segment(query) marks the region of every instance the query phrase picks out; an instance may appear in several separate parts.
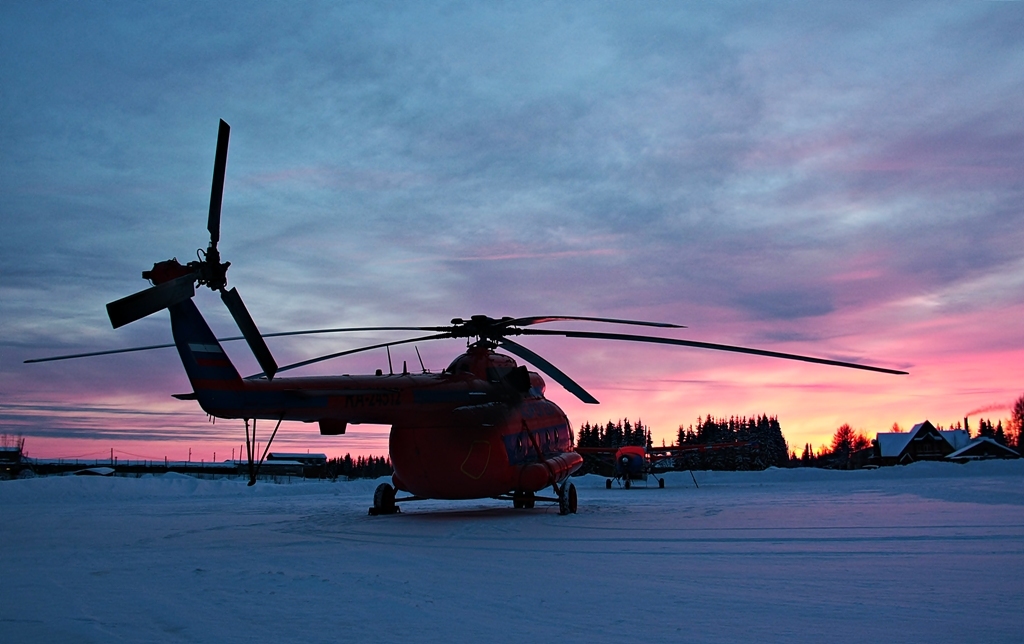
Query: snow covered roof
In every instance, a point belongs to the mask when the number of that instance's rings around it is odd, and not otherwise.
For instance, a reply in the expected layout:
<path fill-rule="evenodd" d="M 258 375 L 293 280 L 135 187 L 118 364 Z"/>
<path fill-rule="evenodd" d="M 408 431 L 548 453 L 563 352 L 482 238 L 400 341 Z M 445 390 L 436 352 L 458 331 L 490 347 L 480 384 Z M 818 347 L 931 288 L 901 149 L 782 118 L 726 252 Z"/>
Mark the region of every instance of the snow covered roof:
<path fill-rule="evenodd" d="M 934 425 L 933 427 L 929 420 L 926 420 L 922 422 L 914 425 L 908 433 L 912 435 L 916 434 L 922 427 L 929 426 L 934 429 Z"/>
<path fill-rule="evenodd" d="M 876 438 L 881 458 L 895 458 L 900 456 L 907 447 L 909 443 L 921 434 L 927 435 L 932 432 L 936 432 L 943 438 L 955 449 L 959 446 L 952 441 L 969 441 L 969 434 L 963 430 L 939 431 L 927 420 L 914 425 L 909 432 L 893 432 L 877 433 Z M 950 436 L 946 434 L 957 434 L 956 436 Z M 963 436 L 956 433 L 962 432 Z"/>
<path fill-rule="evenodd" d="M 975 439 L 965 446 L 952 453 L 947 456 L 948 459 L 963 458 L 972 458 L 970 452 L 975 451 L 978 446 L 987 443 L 986 447 L 991 450 L 993 445 L 997 452 L 1002 451 L 1007 453 L 1007 456 L 1016 457 L 1020 455 L 1014 450 L 1006 446 L 999 443 L 993 439 L 988 437 L 980 437 Z"/>
<path fill-rule="evenodd" d="M 955 450 L 958 450 L 967 446 L 971 443 L 970 433 L 967 430 L 959 429 L 953 430 L 940 430 L 940 434 L 946 439 Z"/>
<path fill-rule="evenodd" d="M 885 433 L 878 433 L 876 438 L 880 452 L 880 456 L 884 458 L 889 457 L 898 457 L 904 450 L 916 432 L 889 432 Z"/>
<path fill-rule="evenodd" d="M 73 472 L 76 476 L 112 476 L 115 472 L 114 468 L 108 467 L 92 467 Z"/>
<path fill-rule="evenodd" d="M 293 453 L 275 452 L 269 454 L 266 462 L 273 462 L 277 463 L 290 462 L 297 462 L 306 465 L 324 465 L 327 461 L 327 455 L 320 453 Z"/>

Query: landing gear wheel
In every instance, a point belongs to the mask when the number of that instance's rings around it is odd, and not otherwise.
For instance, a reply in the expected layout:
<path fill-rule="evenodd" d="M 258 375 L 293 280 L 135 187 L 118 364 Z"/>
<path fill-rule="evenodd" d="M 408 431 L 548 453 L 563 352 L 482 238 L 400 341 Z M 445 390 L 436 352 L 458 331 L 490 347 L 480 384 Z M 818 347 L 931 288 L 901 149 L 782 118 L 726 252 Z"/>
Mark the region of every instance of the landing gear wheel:
<path fill-rule="evenodd" d="M 566 481 L 559 489 L 558 499 L 559 503 L 559 515 L 576 514 L 578 502 L 577 492 L 574 484 Z"/>
<path fill-rule="evenodd" d="M 659 488 L 662 488 L 662 490 L 665 486 L 665 481 L 663 478 L 659 478 L 658 480 Z"/>
<path fill-rule="evenodd" d="M 526 509 L 533 509 L 535 506 L 535 494 L 532 492 L 528 492 L 524 494 L 523 507 Z"/>
<path fill-rule="evenodd" d="M 631 481 L 628 475 L 624 478 L 624 488 L 626 489 L 630 489 L 631 487 Z"/>
<path fill-rule="evenodd" d="M 606 479 L 605 485 L 606 489 L 611 489 L 612 485 L 612 480 L 610 479 Z"/>
<path fill-rule="evenodd" d="M 382 483 L 375 489 L 373 500 L 373 506 L 369 508 L 369 514 L 373 516 L 398 513 L 400 510 L 395 501 L 396 491 L 392 486 L 386 483 Z"/>

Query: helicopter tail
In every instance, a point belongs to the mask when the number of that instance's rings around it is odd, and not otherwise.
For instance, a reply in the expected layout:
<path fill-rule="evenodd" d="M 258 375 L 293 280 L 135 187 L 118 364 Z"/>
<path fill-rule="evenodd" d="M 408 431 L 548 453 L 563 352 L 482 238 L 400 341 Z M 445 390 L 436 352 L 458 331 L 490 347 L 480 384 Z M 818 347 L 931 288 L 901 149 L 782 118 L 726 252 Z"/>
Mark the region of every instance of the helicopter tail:
<path fill-rule="evenodd" d="M 203 409 L 209 413 L 217 415 L 217 411 L 237 406 L 239 394 L 244 390 L 243 380 L 192 300 L 188 299 L 169 307 L 173 337 L 180 357 L 195 394 L 180 397 L 195 398 Z"/>

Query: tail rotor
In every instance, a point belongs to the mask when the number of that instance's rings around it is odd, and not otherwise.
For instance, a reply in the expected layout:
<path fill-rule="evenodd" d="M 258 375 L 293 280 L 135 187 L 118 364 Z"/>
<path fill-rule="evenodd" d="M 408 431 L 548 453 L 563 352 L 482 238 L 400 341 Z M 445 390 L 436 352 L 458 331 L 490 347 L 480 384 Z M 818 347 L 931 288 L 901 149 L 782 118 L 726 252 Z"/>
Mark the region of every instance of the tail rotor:
<path fill-rule="evenodd" d="M 152 270 L 143 272 L 142 277 L 153 282 L 154 286 L 107 304 L 107 312 L 113 327 L 117 328 L 194 297 L 197 284 L 218 292 L 268 379 L 273 378 L 278 366 L 236 289 L 227 289 L 226 273 L 231 262 L 222 262 L 217 246 L 220 238 L 221 210 L 230 131 L 230 126 L 221 119 L 219 126 L 207 228 L 211 239 L 206 250 L 197 252 L 200 258 L 183 266 L 174 259 L 155 264 Z"/>

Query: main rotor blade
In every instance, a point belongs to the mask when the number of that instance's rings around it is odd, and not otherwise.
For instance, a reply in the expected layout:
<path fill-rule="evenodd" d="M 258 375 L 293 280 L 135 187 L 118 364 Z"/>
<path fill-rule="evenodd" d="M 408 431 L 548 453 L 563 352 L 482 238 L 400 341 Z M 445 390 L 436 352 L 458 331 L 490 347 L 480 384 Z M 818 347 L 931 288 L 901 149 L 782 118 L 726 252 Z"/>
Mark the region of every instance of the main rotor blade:
<path fill-rule="evenodd" d="M 594 317 L 576 316 L 534 316 L 528 317 L 518 318 L 503 322 L 503 326 L 516 326 L 523 327 L 555 321 L 587 321 L 618 324 L 644 326 L 664 328 L 688 328 L 684 326 L 670 323 L 653 322 L 619 319 Z"/>
<path fill-rule="evenodd" d="M 433 331 L 442 329 L 433 327 L 353 327 L 349 328 L 338 328 L 318 329 L 284 332 L 262 333 L 263 338 L 349 332 L 407 330 L 420 330 Z M 73 354 L 30 359 L 23 361 L 25 363 L 38 363 L 118 354 L 176 347 L 173 343 L 161 344 Z M 234 341 L 245 340 L 244 336 L 218 337 L 217 341 L 222 343 Z"/>
<path fill-rule="evenodd" d="M 221 290 L 221 297 L 242 333 L 249 346 L 268 379 L 272 379 L 277 371 L 277 364 L 236 289 L 232 287 L 229 291 Z"/>
<path fill-rule="evenodd" d="M 142 318 L 175 304 L 191 298 L 195 295 L 195 275 L 191 273 L 106 304 L 107 312 L 112 325 L 115 329 Z"/>
<path fill-rule="evenodd" d="M 286 371 L 343 356 L 380 348 L 436 339 L 444 339 L 452 337 L 450 333 L 442 333 L 433 335 L 391 342 L 382 343 L 334 353 L 306 360 L 281 367 L 277 370 L 277 374 Z M 245 378 L 248 379 L 255 379 L 266 375 L 262 373 Z"/>
<path fill-rule="evenodd" d="M 599 404 L 599 401 L 551 363 L 529 349 L 506 338 L 499 340 L 499 346 L 529 362 L 535 366 L 585 403 L 594 404 Z"/>
<path fill-rule="evenodd" d="M 523 335 L 542 335 L 561 336 L 573 338 L 584 338 L 628 341 L 691 347 L 756 355 L 828 365 L 898 375 L 907 375 L 908 372 L 854 363 L 765 350 L 729 345 L 658 337 L 611 333 L 543 330 L 531 330 L 523 330 Z"/>
<path fill-rule="evenodd" d="M 447 331 L 447 327 L 429 327 L 397 326 L 384 326 L 380 327 L 352 327 L 334 328 L 314 329 L 284 332 L 279 332 L 263 334 L 263 338 L 270 337 L 276 337 L 338 333 L 376 331 L 433 331 L 438 332 Z"/>
<path fill-rule="evenodd" d="M 211 193 L 210 205 L 208 221 L 208 229 L 210 233 L 212 246 L 216 246 L 219 240 L 221 209 L 227 157 L 230 127 L 224 120 L 220 120 Z"/>
<path fill-rule="evenodd" d="M 177 345 L 171 344 L 161 344 L 138 347 L 73 354 L 23 360 L 25 364 L 65 360 L 106 355 L 134 352 L 174 347 Z"/>

